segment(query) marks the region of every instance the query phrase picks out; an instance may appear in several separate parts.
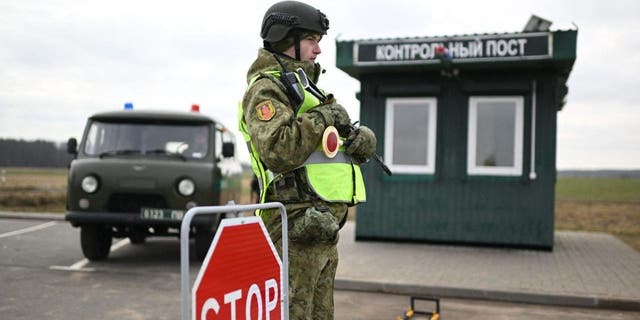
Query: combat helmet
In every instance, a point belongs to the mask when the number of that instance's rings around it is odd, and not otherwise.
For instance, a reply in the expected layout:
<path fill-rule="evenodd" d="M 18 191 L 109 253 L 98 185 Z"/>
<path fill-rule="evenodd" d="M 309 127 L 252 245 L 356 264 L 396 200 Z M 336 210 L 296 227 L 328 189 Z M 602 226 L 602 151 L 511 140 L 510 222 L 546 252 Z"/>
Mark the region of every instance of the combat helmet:
<path fill-rule="evenodd" d="M 304 3 L 296 1 L 282 1 L 271 6 L 266 12 L 263 19 L 261 31 L 261 35 L 262 39 L 268 42 L 276 42 L 284 39 L 292 29 L 304 29 L 317 32 L 321 34 L 325 35 L 329 27 L 329 21 L 324 13 L 317 9 Z"/>
<path fill-rule="evenodd" d="M 277 43 L 289 37 L 293 37 L 293 43 L 296 47 L 297 60 L 299 58 L 298 51 L 301 32 L 312 32 L 326 35 L 329 28 L 329 21 L 324 13 L 317 9 L 307 4 L 296 1 L 281 1 L 271 6 L 266 12 L 263 18 L 261 29 L 261 38 L 264 40 L 265 48 L 270 48 L 272 44 Z"/>

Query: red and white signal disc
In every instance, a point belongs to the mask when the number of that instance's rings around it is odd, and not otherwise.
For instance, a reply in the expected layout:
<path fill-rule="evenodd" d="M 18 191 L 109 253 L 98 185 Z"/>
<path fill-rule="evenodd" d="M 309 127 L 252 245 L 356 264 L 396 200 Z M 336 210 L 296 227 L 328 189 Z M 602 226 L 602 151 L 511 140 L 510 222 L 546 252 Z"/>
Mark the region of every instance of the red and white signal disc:
<path fill-rule="evenodd" d="M 336 128 L 332 126 L 328 126 L 325 130 L 323 134 L 322 145 L 323 150 L 325 155 L 329 158 L 335 157 L 338 152 L 339 147 L 340 143 L 338 132 Z"/>

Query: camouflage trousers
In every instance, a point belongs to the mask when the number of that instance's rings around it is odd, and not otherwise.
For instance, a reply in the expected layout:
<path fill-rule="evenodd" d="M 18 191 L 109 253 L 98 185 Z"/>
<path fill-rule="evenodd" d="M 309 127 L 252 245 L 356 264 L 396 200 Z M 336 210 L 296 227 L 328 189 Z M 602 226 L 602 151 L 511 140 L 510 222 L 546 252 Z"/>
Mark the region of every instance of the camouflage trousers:
<path fill-rule="evenodd" d="M 334 318 L 334 307 L 333 292 L 334 282 L 338 261 L 338 253 L 337 249 L 338 233 L 336 228 L 334 237 L 328 240 L 324 239 L 320 240 L 306 239 L 299 241 L 290 239 L 288 244 L 289 262 L 289 320 L 329 320 Z M 263 219 L 278 252 L 282 257 L 281 249 L 281 224 L 278 212 L 263 215 Z M 309 208 L 298 208 L 287 206 L 288 223 L 290 232 L 299 226 Z M 346 206 L 340 205 L 330 205 L 330 213 L 339 222 L 346 214 Z"/>

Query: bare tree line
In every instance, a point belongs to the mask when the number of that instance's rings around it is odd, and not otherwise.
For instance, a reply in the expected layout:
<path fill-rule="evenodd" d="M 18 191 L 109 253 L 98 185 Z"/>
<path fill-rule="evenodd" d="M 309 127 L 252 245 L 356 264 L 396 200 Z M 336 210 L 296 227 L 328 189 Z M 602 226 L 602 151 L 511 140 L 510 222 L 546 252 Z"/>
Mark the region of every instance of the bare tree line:
<path fill-rule="evenodd" d="M 72 158 L 67 152 L 66 147 L 66 143 L 56 143 L 51 141 L 39 140 L 32 141 L 0 138 L 0 166 L 5 167 L 67 167 Z"/>

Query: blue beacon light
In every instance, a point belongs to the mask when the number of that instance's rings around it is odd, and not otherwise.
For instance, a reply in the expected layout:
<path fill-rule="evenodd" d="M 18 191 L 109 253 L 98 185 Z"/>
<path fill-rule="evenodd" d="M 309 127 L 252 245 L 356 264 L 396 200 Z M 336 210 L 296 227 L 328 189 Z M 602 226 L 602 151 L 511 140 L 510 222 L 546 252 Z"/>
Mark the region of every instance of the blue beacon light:
<path fill-rule="evenodd" d="M 128 102 L 124 104 L 124 109 L 127 110 L 132 110 L 133 108 L 133 103 L 129 102 Z"/>

